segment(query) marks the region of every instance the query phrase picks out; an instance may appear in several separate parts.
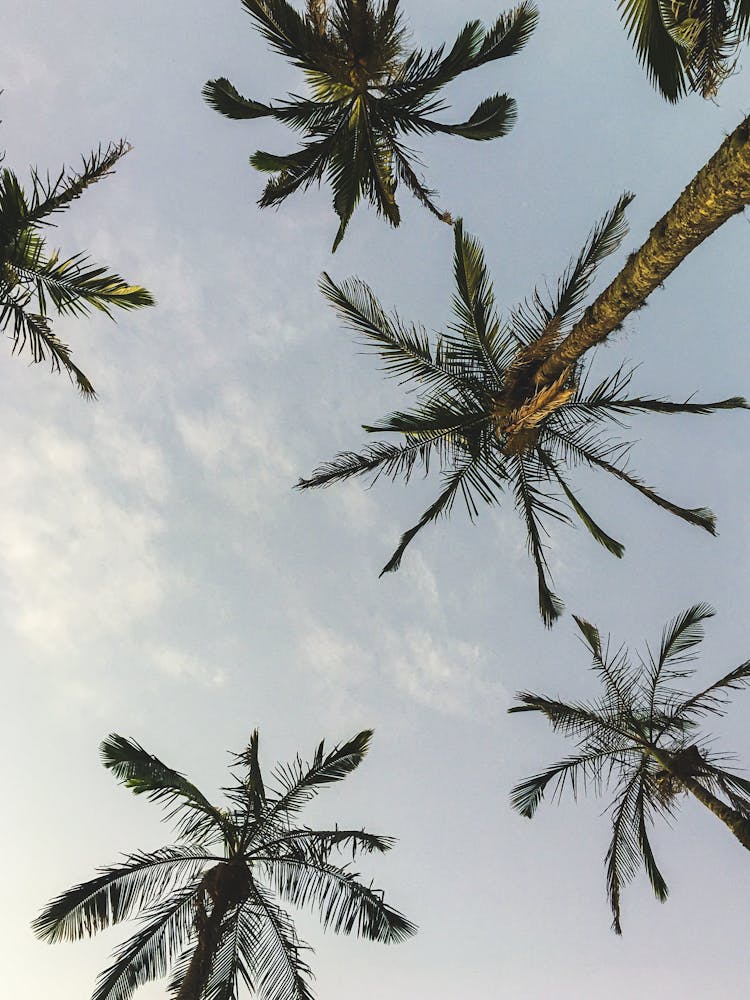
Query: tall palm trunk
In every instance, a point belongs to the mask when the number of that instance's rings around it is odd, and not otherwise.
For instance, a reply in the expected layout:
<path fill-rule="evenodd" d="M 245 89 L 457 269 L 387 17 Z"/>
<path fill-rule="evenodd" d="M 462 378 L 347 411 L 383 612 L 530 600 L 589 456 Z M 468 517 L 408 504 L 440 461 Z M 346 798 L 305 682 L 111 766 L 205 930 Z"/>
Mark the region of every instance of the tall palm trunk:
<path fill-rule="evenodd" d="M 647 751 L 660 765 L 666 771 L 678 781 L 681 786 L 692 794 L 708 809 L 728 827 L 735 837 L 746 849 L 750 850 L 750 821 L 743 814 L 729 806 L 707 789 L 690 771 L 699 771 L 705 765 L 696 746 L 691 746 L 677 754 L 666 753 L 653 747 L 646 747 Z"/>
<path fill-rule="evenodd" d="M 193 955 L 175 1000 L 199 1000 L 209 979 L 214 959 L 220 941 L 222 921 L 231 905 L 227 897 L 215 901 L 209 914 L 202 920 L 198 930 L 198 941 Z"/>
<path fill-rule="evenodd" d="M 241 859 L 233 859 L 226 863 L 222 863 L 207 871 L 203 878 L 196 922 L 198 937 L 196 947 L 175 1000 L 199 1000 L 208 982 L 221 938 L 222 923 L 228 911 L 247 897 L 250 880 L 249 871 Z M 206 914 L 204 901 L 208 896 L 212 904 L 210 913 Z"/>
<path fill-rule="evenodd" d="M 611 334 L 631 312 L 642 307 L 646 299 L 692 251 L 726 221 L 750 203 L 750 116 L 748 116 L 723 143 L 687 186 L 672 207 L 653 228 L 648 238 L 613 281 L 586 310 L 583 316 L 563 341 L 538 368 L 534 379 L 538 386 L 550 384 L 587 351 Z"/>
<path fill-rule="evenodd" d="M 731 808 L 715 796 L 698 781 L 690 776 L 679 778 L 685 788 L 689 791 L 730 829 L 736 838 L 746 849 L 750 850 L 750 821 L 739 812 Z"/>
<path fill-rule="evenodd" d="M 308 14 L 311 20 L 319 34 L 324 35 L 326 30 L 328 15 L 328 0 L 308 0 Z"/>

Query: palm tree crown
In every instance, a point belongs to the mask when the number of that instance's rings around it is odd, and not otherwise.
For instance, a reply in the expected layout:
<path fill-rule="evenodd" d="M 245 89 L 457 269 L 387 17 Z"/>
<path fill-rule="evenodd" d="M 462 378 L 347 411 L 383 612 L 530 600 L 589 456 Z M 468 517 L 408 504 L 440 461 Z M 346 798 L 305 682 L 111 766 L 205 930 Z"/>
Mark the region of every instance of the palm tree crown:
<path fill-rule="evenodd" d="M 433 213 L 448 223 L 451 217 L 435 205 L 433 192 L 417 176 L 414 154 L 402 143 L 401 134 L 440 133 L 485 141 L 507 134 L 516 117 L 515 101 L 501 93 L 484 100 L 467 121 L 453 125 L 439 123 L 432 116 L 446 107 L 436 94 L 459 74 L 519 51 L 530 37 L 538 17 L 532 2 L 525 0 L 485 31 L 478 20 L 467 23 L 450 49 L 408 50 L 398 0 L 308 0 L 306 16 L 302 16 L 285 0 L 242 0 L 242 4 L 271 46 L 303 70 L 312 96 L 306 98 L 295 96 L 273 106 L 244 98 L 225 77 L 207 82 L 202 93 L 210 105 L 225 116 L 236 119 L 274 118 L 303 133 L 307 139 L 300 150 L 285 156 L 259 151 L 250 159 L 254 168 L 273 174 L 258 204 L 275 206 L 295 191 L 327 178 L 333 190 L 333 206 L 341 222 L 332 249 L 336 251 L 359 199 L 367 198 L 394 227 L 401 221 L 394 194 L 399 180 Z"/>
<path fill-rule="evenodd" d="M 414 924 L 385 904 L 381 890 L 362 882 L 347 864 L 335 864 L 330 858 L 335 851 L 384 852 L 394 844 L 393 838 L 335 827 L 323 831 L 297 825 L 297 815 L 322 787 L 343 779 L 360 764 L 368 748 L 372 732 L 364 731 L 325 754 L 322 741 L 309 764 L 297 759 L 273 770 L 273 791 L 266 788 L 259 763 L 257 730 L 243 753 L 236 756 L 232 783 L 226 790 L 227 806 L 214 807 L 197 787 L 132 741 L 113 734 L 100 745 L 104 764 L 131 790 L 163 804 L 177 824 L 178 844 L 131 855 L 117 865 L 101 869 L 97 877 L 62 893 L 46 907 L 33 925 L 37 935 L 49 941 L 80 938 L 138 914 L 143 926 L 117 950 L 114 963 L 99 976 L 93 1000 L 127 1000 L 138 986 L 170 973 L 169 994 L 183 1000 L 236 1000 L 240 978 L 251 992 L 265 1000 L 311 1000 L 310 970 L 303 953 L 310 948 L 299 939 L 289 915 L 277 901 L 277 897 L 294 906 L 310 906 L 319 912 L 324 927 L 382 942 L 399 942 L 415 932 Z"/>
<path fill-rule="evenodd" d="M 105 267 L 92 264 L 83 252 L 61 260 L 59 250 L 49 252 L 41 228 L 52 224 L 49 217 L 64 210 L 92 184 L 111 173 L 116 163 L 131 147 L 121 140 L 84 158 L 81 172 L 62 172 L 53 180 L 33 172 L 31 194 L 25 193 L 15 173 L 6 168 L 0 171 L 0 331 L 10 331 L 14 352 L 28 349 L 34 362 L 49 360 L 54 371 L 66 370 L 83 395 L 93 397 L 95 393 L 90 380 L 72 360 L 70 348 L 55 335 L 50 324 L 49 311 L 51 306 L 60 315 L 81 316 L 96 308 L 111 317 L 113 306 L 128 310 L 155 304 L 151 294 L 143 287 L 131 285 Z"/>
<path fill-rule="evenodd" d="M 620 889 L 644 866 L 658 900 L 666 900 L 668 888 L 652 851 L 648 833 L 656 816 L 675 817 L 681 793 L 691 793 L 724 822 L 743 846 L 750 850 L 750 781 L 725 769 L 726 756 L 713 751 L 709 737 L 699 732 L 700 720 L 709 714 L 723 715 L 729 691 L 750 685 L 750 660 L 744 663 L 698 693 L 689 696 L 677 683 L 695 672 L 686 666 L 694 657 L 694 649 L 703 637 L 703 621 L 715 613 L 707 604 L 698 604 L 686 610 L 665 626 L 656 656 L 649 650 L 634 663 L 626 649 L 602 643 L 598 629 L 581 619 L 575 619 L 593 659 L 593 667 L 604 689 L 599 699 L 569 703 L 526 692 L 517 695 L 520 704 L 509 708 L 509 712 L 539 712 L 546 716 L 553 728 L 576 741 L 576 752 L 516 786 L 511 793 L 512 805 L 524 816 L 532 818 L 549 785 L 558 798 L 568 787 L 575 797 L 580 789 L 601 793 L 606 786 L 615 790 L 611 805 L 612 837 L 606 858 L 607 891 L 613 914 L 613 929 L 620 934 Z"/>
<path fill-rule="evenodd" d="M 592 387 L 587 382 L 587 367 L 580 359 L 568 364 L 551 384 L 537 385 L 536 375 L 550 352 L 576 320 L 597 264 L 618 246 L 626 231 L 624 211 L 632 196 L 625 194 L 595 229 L 576 260 L 567 268 L 549 302 L 537 292 L 503 321 L 496 315 L 494 294 L 480 245 L 455 225 L 453 323 L 433 349 L 424 330 L 388 316 L 365 284 L 355 280 L 338 286 L 325 274 L 321 287 L 347 323 L 380 354 L 389 373 L 418 388 L 417 408 L 393 414 L 365 431 L 400 433 L 404 443 L 377 442 L 360 453 L 344 452 L 298 483 L 300 489 L 323 486 L 361 474 L 408 479 L 417 465 L 428 471 L 431 460 L 439 462 L 443 477 L 442 491 L 417 523 L 405 533 L 383 572 L 397 569 L 407 545 L 425 525 L 450 512 L 457 496 L 462 496 L 472 518 L 482 503 L 496 503 L 507 489 L 525 525 L 530 553 L 536 566 L 540 612 L 547 626 L 560 614 L 562 605 L 550 588 L 545 550 L 546 520 L 570 521 L 568 510 L 574 512 L 598 542 L 619 558 L 624 548 L 595 522 L 572 490 L 565 468 L 581 465 L 604 470 L 674 515 L 714 533 L 714 517 L 707 509 L 685 509 L 661 497 L 627 469 L 628 443 L 606 436 L 603 428 L 636 411 L 703 414 L 747 405 L 740 396 L 711 403 L 677 403 L 627 394 L 632 373 L 622 368 Z"/>
<path fill-rule="evenodd" d="M 645 66 L 650 80 L 667 100 L 674 102 L 680 99 L 688 89 L 700 93 L 705 99 L 714 97 L 722 83 L 734 68 L 736 51 L 741 42 L 750 39 L 750 0 L 618 0 L 622 18 L 637 51 L 640 62 Z"/>

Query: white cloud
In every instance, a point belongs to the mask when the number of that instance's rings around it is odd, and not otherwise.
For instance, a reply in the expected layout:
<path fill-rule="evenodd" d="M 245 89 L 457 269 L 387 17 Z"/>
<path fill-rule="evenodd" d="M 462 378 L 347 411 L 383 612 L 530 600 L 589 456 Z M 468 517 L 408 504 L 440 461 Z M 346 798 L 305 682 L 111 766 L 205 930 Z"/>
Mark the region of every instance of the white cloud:
<path fill-rule="evenodd" d="M 47 651 L 70 649 L 104 635 L 119 634 L 158 609 L 168 588 L 167 574 L 158 554 L 158 543 L 165 529 L 160 510 L 136 489 L 134 497 L 128 487 L 162 466 L 158 451 L 134 435 L 120 439 L 114 460 L 106 426 L 88 445 L 56 429 L 36 430 L 21 443 L 7 445 L 1 493 L 4 514 L 0 524 L 0 583 L 12 626 L 28 643 Z M 155 475 L 162 491 L 167 489 L 166 478 Z"/>
<path fill-rule="evenodd" d="M 483 654 L 477 645 L 419 629 L 401 630 L 373 622 L 361 633 L 369 636 L 367 647 L 349 633 L 310 621 L 300 634 L 299 645 L 301 662 L 321 681 L 326 699 L 335 693 L 336 699 L 365 699 L 368 685 L 375 685 L 379 702 L 384 682 L 416 703 L 446 714 L 461 715 L 485 711 L 498 701 L 506 705 L 509 699 L 501 684 L 485 679 Z"/>
<path fill-rule="evenodd" d="M 295 478 L 295 465 L 287 448 L 276 414 L 265 405 L 252 399 L 247 393 L 235 386 L 225 390 L 218 404 L 210 411 L 201 413 L 182 411 L 175 418 L 178 431 L 187 450 L 202 467 L 213 488 L 244 513 L 258 514 L 272 510 L 279 493 L 288 491 Z"/>
<path fill-rule="evenodd" d="M 398 688 L 415 701 L 447 714 L 467 715 L 488 707 L 487 701 L 499 700 L 507 701 L 507 696 L 499 683 L 489 682 L 483 677 L 483 658 L 479 647 L 463 641 L 433 634 L 421 629 L 411 629 L 402 634 L 394 632 L 387 638 L 391 652 L 383 660 L 386 671 Z"/>
<path fill-rule="evenodd" d="M 190 654 L 173 645 L 159 644 L 151 647 L 145 654 L 146 658 L 164 675 L 174 680 L 187 679 L 194 680 L 211 687 L 220 687 L 224 685 L 227 675 L 225 669 L 208 666 Z"/>

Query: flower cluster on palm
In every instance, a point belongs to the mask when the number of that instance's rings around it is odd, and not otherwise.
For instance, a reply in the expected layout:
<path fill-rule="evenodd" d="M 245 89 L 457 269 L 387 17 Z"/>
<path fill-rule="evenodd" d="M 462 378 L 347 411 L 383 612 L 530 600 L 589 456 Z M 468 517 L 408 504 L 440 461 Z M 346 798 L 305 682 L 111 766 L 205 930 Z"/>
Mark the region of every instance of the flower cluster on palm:
<path fill-rule="evenodd" d="M 698 92 L 705 98 L 714 97 L 720 85 L 732 71 L 738 46 L 743 41 L 750 40 L 750 0 L 618 0 L 624 23 L 651 80 L 667 100 L 676 101 L 689 89 Z"/>
<path fill-rule="evenodd" d="M 91 185 L 111 173 L 116 163 L 131 148 L 122 140 L 84 158 L 81 172 L 62 172 L 53 180 L 33 172 L 31 194 L 26 194 L 16 174 L 7 168 L 0 171 L 0 332 L 10 331 L 14 352 L 28 349 L 34 362 L 49 360 L 54 371 L 65 369 L 84 396 L 95 396 L 91 381 L 72 360 L 70 348 L 54 334 L 49 317 L 50 306 L 60 315 L 81 316 L 95 308 L 110 316 L 114 307 L 128 310 L 153 305 L 153 298 L 145 288 L 132 285 L 103 266 L 91 264 L 85 252 L 61 260 L 59 251 L 49 251 L 40 228 L 51 225 L 50 217 L 66 209 Z"/>
<path fill-rule="evenodd" d="M 243 753 L 235 756 L 239 772 L 226 792 L 227 808 L 216 807 L 189 781 L 134 742 L 112 734 L 101 746 L 103 762 L 127 787 L 169 807 L 169 817 L 177 820 L 178 844 L 128 856 L 122 863 L 101 870 L 97 877 L 63 893 L 47 906 L 34 923 L 35 933 L 49 941 L 80 938 L 139 914 L 143 926 L 117 949 L 114 963 L 100 975 L 93 1000 L 127 1000 L 137 987 L 172 972 L 168 991 L 179 1000 L 235 1000 L 241 979 L 252 993 L 265 1000 L 311 1000 L 310 971 L 303 954 L 310 948 L 298 938 L 292 920 L 276 897 L 294 906 L 310 906 L 319 912 L 324 927 L 382 942 L 398 942 L 415 933 L 414 924 L 384 903 L 382 891 L 361 881 L 348 864 L 335 864 L 331 857 L 336 851 L 383 852 L 391 848 L 394 839 L 359 830 L 310 828 L 296 825 L 299 812 L 323 786 L 342 780 L 358 766 L 367 751 L 372 733 L 365 730 L 326 754 L 321 741 L 310 764 L 297 759 L 273 770 L 274 790 L 267 790 L 260 771 L 257 730 Z"/>
<path fill-rule="evenodd" d="M 387 371 L 418 390 L 416 409 L 395 413 L 364 430 L 372 433 L 393 432 L 405 438 L 404 443 L 378 442 L 359 453 L 343 452 L 297 483 L 299 488 L 321 487 L 359 475 L 408 479 L 418 466 L 428 472 L 432 460 L 440 464 L 443 480 L 439 495 L 413 527 L 406 531 L 382 573 L 398 569 L 406 547 L 424 526 L 450 512 L 458 495 L 462 497 L 472 518 L 482 503 L 495 504 L 508 491 L 526 527 L 529 550 L 536 566 L 540 613 L 549 626 L 563 609 L 550 585 L 545 542 L 548 521 L 569 521 L 572 510 L 599 543 L 619 558 L 624 547 L 596 523 L 569 484 L 567 469 L 582 465 L 607 472 L 671 513 L 714 534 L 715 520 L 709 509 L 683 508 L 660 496 L 627 468 L 629 444 L 606 434 L 607 423 L 621 424 L 623 416 L 637 412 L 706 414 L 719 409 L 747 407 L 741 396 L 710 403 L 681 402 L 627 395 L 632 373 L 622 368 L 594 386 L 588 385 L 586 364 L 578 358 L 550 382 L 539 382 L 536 375 L 574 322 L 598 262 L 618 246 L 626 231 L 624 212 L 632 196 L 624 195 L 593 231 L 577 259 L 569 265 L 549 303 L 537 292 L 503 322 L 496 313 L 493 289 L 480 245 L 457 224 L 455 230 L 453 324 L 432 349 L 425 331 L 386 314 L 367 285 L 354 279 L 338 286 L 325 274 L 320 287 L 346 322 L 382 356 Z"/>
<path fill-rule="evenodd" d="M 395 194 L 399 180 L 433 213 L 448 223 L 451 217 L 436 206 L 433 193 L 418 176 L 414 154 L 402 141 L 403 134 L 445 134 L 486 141 L 507 134 L 516 118 L 515 102 L 506 94 L 496 94 L 482 102 L 467 121 L 450 126 L 432 118 L 446 107 L 436 95 L 447 83 L 466 71 L 520 51 L 530 36 L 537 22 L 537 9 L 527 0 L 499 18 L 487 32 L 478 20 L 467 23 L 450 49 L 408 50 L 398 0 L 308 0 L 306 16 L 301 15 L 285 0 L 242 0 L 243 6 L 271 45 L 303 70 L 312 95 L 308 98 L 294 96 L 273 106 L 244 98 L 225 77 L 206 83 L 203 93 L 209 104 L 222 114 L 233 119 L 273 118 L 305 134 L 306 141 L 300 150 L 285 156 L 259 151 L 250 158 L 254 168 L 273 174 L 259 201 L 260 206 L 277 205 L 295 191 L 328 179 L 333 190 L 333 206 L 341 222 L 333 246 L 334 252 L 360 199 L 367 198 L 394 227 L 401 221 Z"/>
<path fill-rule="evenodd" d="M 575 753 L 517 785 L 511 793 L 512 805 L 523 815 L 532 818 L 549 785 L 558 799 L 567 787 L 575 797 L 581 789 L 599 794 L 609 786 L 615 791 L 611 804 L 612 837 L 605 861 L 608 897 L 613 910 L 613 929 L 621 934 L 620 898 L 622 889 L 643 866 L 658 899 L 665 900 L 669 889 L 654 856 L 648 833 L 656 817 L 674 818 L 682 795 L 692 794 L 726 825 L 742 845 L 750 851 L 750 781 L 726 769 L 727 755 L 716 753 L 708 736 L 699 732 L 700 722 L 707 714 L 723 714 L 729 692 L 750 685 L 750 661 L 745 662 L 695 695 L 689 695 L 676 684 L 695 672 L 687 666 L 703 636 L 702 622 L 715 613 L 708 605 L 700 604 L 688 609 L 665 626 L 657 656 L 649 650 L 634 663 L 625 647 L 611 648 L 609 642 L 603 645 L 597 628 L 576 617 L 604 691 L 598 699 L 569 703 L 524 691 L 509 712 L 539 712 L 548 719 L 554 730 L 577 741 Z"/>

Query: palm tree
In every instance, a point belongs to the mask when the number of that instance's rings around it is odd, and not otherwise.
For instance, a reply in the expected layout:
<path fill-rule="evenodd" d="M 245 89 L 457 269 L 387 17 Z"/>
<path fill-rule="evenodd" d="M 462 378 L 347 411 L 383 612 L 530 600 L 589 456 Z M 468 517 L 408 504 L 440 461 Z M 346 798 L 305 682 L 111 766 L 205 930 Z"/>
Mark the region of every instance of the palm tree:
<path fill-rule="evenodd" d="M 388 851 L 394 839 L 340 827 L 322 830 L 296 825 L 299 812 L 323 787 L 343 779 L 361 763 L 371 740 L 372 731 L 364 731 L 325 754 L 322 741 L 309 764 L 298 758 L 273 770 L 274 790 L 266 790 L 258 758 L 258 731 L 235 759 L 232 784 L 226 790 L 226 807 L 213 806 L 195 785 L 134 742 L 114 734 L 101 744 L 103 762 L 126 787 L 168 807 L 168 817 L 177 820 L 178 843 L 153 851 L 135 853 L 54 899 L 33 923 L 36 934 L 50 942 L 84 937 L 138 914 L 143 926 L 116 951 L 114 963 L 99 976 L 93 1000 L 127 1000 L 139 986 L 172 972 L 167 991 L 178 1000 L 235 1000 L 241 978 L 251 993 L 265 1000 L 311 1000 L 310 970 L 303 953 L 310 948 L 298 938 L 292 919 L 276 898 L 295 906 L 309 906 L 318 911 L 324 927 L 387 943 L 401 941 L 415 932 L 414 924 L 385 904 L 381 890 L 361 881 L 348 864 L 334 864 L 331 854 L 348 849 L 352 854 Z"/>
<path fill-rule="evenodd" d="M 696 604 L 666 625 L 656 657 L 650 649 L 634 663 L 625 648 L 603 645 L 597 628 L 581 619 L 575 619 L 593 658 L 593 668 L 605 689 L 599 699 L 569 703 L 523 691 L 509 712 L 541 712 L 556 730 L 576 740 L 576 750 L 558 763 L 515 786 L 511 794 L 512 805 L 524 816 L 532 817 L 550 784 L 555 798 L 569 788 L 575 798 L 581 789 L 600 794 L 606 786 L 614 789 L 611 805 L 612 837 L 606 857 L 607 891 L 613 914 L 613 930 L 621 934 L 620 891 L 644 867 L 658 900 L 665 901 L 669 889 L 655 859 L 649 838 L 649 829 L 658 815 L 670 820 L 676 815 L 681 794 L 692 794 L 727 826 L 742 846 L 750 851 L 750 781 L 726 769 L 727 756 L 714 751 L 710 738 L 699 732 L 700 720 L 709 714 L 724 715 L 728 692 L 750 685 L 750 661 L 745 662 L 695 695 L 689 695 L 675 685 L 695 672 L 685 665 L 695 657 L 693 651 L 703 637 L 703 621 L 715 613 L 707 604 Z"/>
<path fill-rule="evenodd" d="M 28 349 L 34 363 L 49 360 L 53 371 L 65 370 L 84 396 L 95 397 L 94 389 L 89 379 L 72 360 L 70 348 L 53 333 L 49 316 L 50 306 L 60 315 L 84 316 L 93 307 L 111 316 L 113 306 L 128 310 L 155 304 L 151 294 L 143 287 L 130 285 L 118 275 L 90 262 L 85 252 L 61 260 L 59 250 L 48 251 L 42 227 L 52 225 L 50 217 L 66 209 L 91 185 L 111 173 L 115 165 L 131 147 L 122 140 L 84 156 L 81 172 L 63 171 L 53 180 L 33 170 L 31 194 L 25 193 L 15 173 L 6 168 L 0 171 L 0 332 L 10 331 L 14 353 Z"/>
<path fill-rule="evenodd" d="M 617 557 L 625 547 L 601 528 L 587 511 L 569 483 L 567 469 L 580 465 L 605 471 L 671 513 L 714 534 L 715 518 L 706 508 L 686 509 L 665 499 L 626 468 L 630 444 L 607 436 L 604 429 L 611 423 L 622 426 L 622 418 L 635 412 L 707 414 L 716 410 L 747 407 L 740 396 L 709 403 L 678 403 L 628 394 L 632 372 L 622 367 L 593 387 L 588 384 L 587 365 L 575 360 L 551 383 L 537 389 L 533 379 L 540 361 L 549 353 L 549 342 L 574 323 L 598 263 L 617 248 L 626 231 L 624 211 L 632 196 L 624 195 L 593 231 L 578 257 L 568 266 L 549 302 L 538 291 L 502 321 L 496 313 L 493 289 L 480 245 L 455 225 L 453 322 L 432 348 L 425 331 L 386 314 L 367 285 L 355 279 L 338 286 L 325 274 L 320 286 L 344 320 L 382 357 L 387 372 L 418 389 L 416 408 L 393 414 L 365 431 L 399 433 L 403 443 L 379 442 L 358 453 L 343 452 L 296 484 L 301 489 L 324 486 L 359 475 L 387 476 L 408 481 L 415 468 L 437 462 L 442 472 L 442 490 L 415 525 L 406 532 L 382 572 L 396 570 L 409 543 L 424 526 L 450 512 L 457 496 L 462 496 L 472 519 L 482 503 L 497 503 L 505 491 L 509 492 L 526 528 L 529 550 L 536 566 L 540 613 L 548 627 L 560 615 L 563 606 L 551 589 L 545 552 L 548 521 L 569 521 L 573 511 L 598 542 Z"/>
<path fill-rule="evenodd" d="M 651 81 L 668 101 L 676 102 L 689 90 L 698 92 L 705 98 L 714 98 L 722 82 L 733 72 L 738 46 L 750 38 L 750 0 L 619 0 L 619 6 L 624 24 Z"/>
<path fill-rule="evenodd" d="M 273 106 L 244 98 L 225 77 L 208 82 L 202 90 L 206 101 L 220 113 L 232 119 L 273 118 L 303 133 L 306 141 L 298 151 L 285 156 L 259 151 L 250 158 L 254 168 L 273 174 L 258 203 L 263 207 L 277 205 L 291 194 L 325 178 L 332 185 L 333 206 L 341 222 L 332 249 L 337 248 L 358 202 L 364 197 L 395 227 L 401 222 L 395 195 L 399 179 L 436 217 L 450 223 L 450 216 L 435 205 L 433 193 L 418 176 L 416 155 L 403 143 L 402 134 L 444 134 L 485 141 L 505 135 L 516 121 L 516 103 L 506 94 L 496 94 L 482 102 L 468 120 L 451 126 L 431 117 L 446 107 L 436 94 L 447 84 L 462 73 L 521 50 L 537 23 L 537 12 L 530 0 L 525 0 L 485 31 L 478 20 L 467 23 L 447 53 L 444 46 L 428 51 L 407 49 L 407 32 L 396 0 L 308 0 L 306 14 L 301 16 L 286 0 L 242 0 L 243 6 L 271 46 L 303 70 L 311 94 L 307 99 L 295 95 Z"/>

